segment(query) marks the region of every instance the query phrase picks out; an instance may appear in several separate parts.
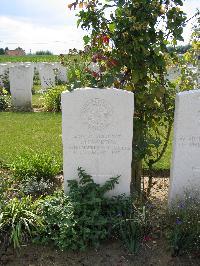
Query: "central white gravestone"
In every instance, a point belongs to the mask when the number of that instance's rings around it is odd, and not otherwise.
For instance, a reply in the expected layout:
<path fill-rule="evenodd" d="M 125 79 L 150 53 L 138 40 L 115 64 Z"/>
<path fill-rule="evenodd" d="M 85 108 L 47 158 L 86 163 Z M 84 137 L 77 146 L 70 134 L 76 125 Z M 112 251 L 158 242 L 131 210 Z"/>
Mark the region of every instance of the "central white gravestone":
<path fill-rule="evenodd" d="M 73 179 L 78 177 L 76 168 L 81 167 L 89 174 L 93 177 L 95 182 L 101 184 L 105 183 L 109 178 L 120 175 L 119 183 L 109 195 L 118 195 L 124 193 L 130 195 L 131 168 L 132 154 L 133 121 L 134 103 L 134 93 L 116 89 L 105 89 L 87 88 L 85 89 L 78 89 L 71 92 L 66 92 L 62 93 L 62 131 L 64 154 L 64 170 L 65 192 L 69 191 L 67 180 Z"/>
<path fill-rule="evenodd" d="M 10 67 L 9 71 L 10 89 L 12 101 L 12 105 L 14 108 L 19 109 L 28 110 L 32 108 L 32 94 L 33 74 L 33 68 L 30 66 L 23 65 L 20 65 L 16 66 Z"/>
<path fill-rule="evenodd" d="M 170 182 L 169 200 L 169 204 L 177 197 L 182 198 L 185 190 L 200 189 L 200 90 L 193 90 L 182 92 L 177 94 L 176 101 L 175 117 L 174 126 L 174 135 L 173 152 Z"/>

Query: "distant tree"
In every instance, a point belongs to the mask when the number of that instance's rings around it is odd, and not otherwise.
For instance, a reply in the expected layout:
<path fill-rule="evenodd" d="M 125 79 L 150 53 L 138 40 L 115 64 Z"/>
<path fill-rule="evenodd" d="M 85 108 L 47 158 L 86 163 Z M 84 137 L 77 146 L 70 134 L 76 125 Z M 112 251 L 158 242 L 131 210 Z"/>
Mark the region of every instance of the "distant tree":
<path fill-rule="evenodd" d="M 5 54 L 5 50 L 2 48 L 0 48 L 0 55 L 4 55 Z"/>
<path fill-rule="evenodd" d="M 186 44 L 188 45 L 173 46 L 169 46 L 168 49 L 169 52 L 175 52 L 179 54 L 183 54 L 187 52 L 191 47 L 191 44 Z"/>
<path fill-rule="evenodd" d="M 34 54 L 39 55 L 53 55 L 53 53 L 47 50 L 46 51 L 40 50 L 42 51 L 36 51 L 36 53 Z"/>

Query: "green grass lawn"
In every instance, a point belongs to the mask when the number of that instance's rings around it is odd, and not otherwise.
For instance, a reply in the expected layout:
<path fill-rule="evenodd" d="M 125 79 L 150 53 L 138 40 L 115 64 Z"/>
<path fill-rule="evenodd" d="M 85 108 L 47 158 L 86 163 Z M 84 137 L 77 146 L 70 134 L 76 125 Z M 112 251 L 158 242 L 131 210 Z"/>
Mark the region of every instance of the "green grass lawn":
<path fill-rule="evenodd" d="M 173 132 L 170 137 L 169 143 L 165 153 L 160 161 L 154 165 L 154 168 L 160 170 L 169 170 L 170 168 L 171 158 L 172 148 L 172 144 Z"/>
<path fill-rule="evenodd" d="M 37 113 L 28 113 L 0 112 L 0 161 L 7 163 L 12 163 L 16 156 L 21 155 L 30 151 L 38 153 L 42 153 L 49 152 L 55 155 L 58 161 L 62 161 L 62 151 L 61 128 L 61 113 L 56 114 L 43 112 Z"/>
<path fill-rule="evenodd" d="M 14 56 L 0 55 L 0 63 L 11 62 L 59 62 L 59 57 L 56 55 L 32 55 L 18 56 Z"/>
<path fill-rule="evenodd" d="M 14 160 L 16 156 L 29 152 L 30 150 L 39 153 L 43 153 L 47 152 L 51 153 L 55 155 L 58 161 L 62 162 L 62 150 L 61 127 L 61 113 L 52 113 L 40 112 L 36 113 L 4 112 L 0 113 L 0 160 L 6 163 L 10 163 Z M 171 138 L 166 152 L 164 156 L 161 161 L 154 166 L 154 168 L 160 170 L 164 170 L 169 169 L 170 165 L 171 151 Z M 38 107 L 38 99 L 40 96 L 38 93 L 33 96 L 33 105 L 35 101 Z"/>

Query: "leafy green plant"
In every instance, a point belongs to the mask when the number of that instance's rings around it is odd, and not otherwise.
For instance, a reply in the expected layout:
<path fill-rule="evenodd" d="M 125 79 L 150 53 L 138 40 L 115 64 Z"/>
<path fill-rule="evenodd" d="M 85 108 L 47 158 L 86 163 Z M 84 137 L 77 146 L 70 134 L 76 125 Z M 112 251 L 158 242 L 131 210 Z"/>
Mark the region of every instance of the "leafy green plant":
<path fill-rule="evenodd" d="M 2 85 L 4 86 L 2 86 L 10 95 L 10 87 L 9 74 L 9 70 L 7 69 L 2 76 L 1 74 L 0 77 L 1 79 L 3 84 Z M 0 86 L 1 88 L 1 84 Z"/>
<path fill-rule="evenodd" d="M 14 244 L 14 248 L 19 247 L 22 243 L 25 238 L 29 237 L 33 237 L 37 232 L 37 230 L 43 226 L 43 222 L 42 218 L 38 213 L 38 201 L 33 201 L 31 197 L 27 196 L 20 199 L 16 198 L 11 199 L 7 204 L 3 205 L 1 210 L 0 217 L 0 231 L 6 233 L 4 234 L 9 234 L 10 243 Z"/>
<path fill-rule="evenodd" d="M 78 170 L 79 180 L 73 180 L 69 181 L 69 193 L 67 196 L 62 193 L 56 193 L 52 196 L 48 196 L 43 200 L 41 209 L 44 216 L 44 220 L 46 221 L 45 229 L 41 234 L 42 236 L 40 240 L 46 242 L 50 240 L 54 242 L 55 245 L 62 249 L 79 249 L 83 250 L 89 246 L 98 246 L 101 240 L 105 239 L 109 236 L 112 223 L 110 218 L 111 214 L 109 210 L 113 209 L 113 204 L 109 204 L 109 199 L 105 197 L 105 193 L 113 189 L 115 184 L 117 184 L 119 176 L 112 178 L 103 185 L 101 186 L 95 183 L 90 175 L 86 174 L 85 171 L 80 168 Z"/>
<path fill-rule="evenodd" d="M 0 111 L 3 111 L 7 109 L 9 104 L 8 98 L 7 94 L 8 94 L 6 90 L 2 87 L 0 85 Z"/>
<path fill-rule="evenodd" d="M 58 174 L 60 170 L 60 166 L 56 161 L 54 157 L 49 154 L 31 154 L 30 152 L 30 154 L 19 156 L 11 166 L 12 170 L 13 170 L 14 176 L 20 180 L 27 179 L 34 177 L 38 180 L 44 179 L 45 180 L 53 180 L 56 174 Z"/>
<path fill-rule="evenodd" d="M 33 178 L 28 178 L 24 180 L 21 180 L 18 185 L 19 186 L 19 190 L 26 195 L 32 195 L 33 197 L 37 197 L 41 195 L 45 195 L 51 193 L 54 189 L 55 184 L 49 180 L 45 180 L 42 178 L 39 180 L 38 181 L 36 177 L 31 177 Z"/>
<path fill-rule="evenodd" d="M 65 56 L 62 56 L 61 59 L 62 64 L 66 66 L 67 68 L 68 83 L 70 84 L 70 90 L 73 90 L 77 88 L 86 87 L 96 87 L 96 74 L 94 71 L 90 71 L 90 67 L 92 69 L 91 63 L 92 57 L 90 49 L 89 51 L 85 50 L 84 52 L 82 51 L 79 52 L 75 51 Z"/>
<path fill-rule="evenodd" d="M 199 191 L 194 189 L 190 191 L 186 191 L 184 196 L 182 199 L 178 199 L 174 201 L 169 212 L 168 220 L 169 222 L 169 228 L 168 235 L 173 252 L 173 255 L 177 256 L 184 252 L 196 254 L 199 254 L 200 248 L 200 204 Z"/>
<path fill-rule="evenodd" d="M 62 92 L 67 90 L 67 87 L 65 86 L 55 86 L 57 87 L 50 88 L 44 95 L 44 107 L 46 111 L 50 111 L 57 112 L 61 111 L 61 94 Z"/>
<path fill-rule="evenodd" d="M 138 252 L 140 246 L 145 235 L 148 225 L 146 217 L 146 212 L 145 207 L 140 208 L 135 206 L 132 204 L 131 212 L 129 209 L 127 213 L 126 213 L 121 216 L 119 222 L 119 229 L 120 237 L 124 243 L 126 247 L 129 252 L 134 254 Z"/>
<path fill-rule="evenodd" d="M 79 236 L 76 231 L 74 227 L 75 227 L 76 221 L 74 218 L 74 209 L 73 205 L 68 196 L 64 195 L 63 191 L 58 191 L 51 195 L 47 196 L 40 202 L 41 214 L 45 221 L 45 225 L 40 231 L 39 235 L 35 239 L 35 243 L 44 243 L 53 242 L 55 246 L 57 246 L 61 249 L 77 249 L 77 243 L 79 240 Z"/>
<path fill-rule="evenodd" d="M 0 173 L 0 207 L 2 204 L 6 204 L 6 203 L 9 199 L 9 195 L 13 193 L 14 189 L 12 177 L 11 179 L 10 176 L 6 175 L 7 174 Z"/>
<path fill-rule="evenodd" d="M 61 171 L 61 167 L 60 165 L 52 155 L 48 154 L 37 154 L 31 153 L 29 154 L 17 157 L 17 159 L 11 164 L 11 168 L 13 172 L 14 177 L 18 180 L 21 181 L 25 181 L 29 180 L 38 181 L 38 182 L 42 180 L 45 181 L 50 181 L 50 182 L 54 181 L 55 175 L 59 173 Z"/>
<path fill-rule="evenodd" d="M 47 243 L 51 241 L 61 249 L 84 250 L 90 246 L 99 246 L 102 240 L 104 240 L 114 236 L 122 239 L 128 249 L 135 252 L 138 250 L 145 230 L 144 214 L 133 208 L 131 197 L 126 197 L 123 195 L 116 197 L 107 197 L 106 193 L 113 189 L 118 182 L 119 176 L 110 179 L 102 185 L 96 184 L 90 175 L 85 172 L 82 168 L 78 168 L 78 172 L 79 180 L 69 180 L 69 193 L 65 196 L 63 192 L 55 192 L 53 195 L 45 197 L 41 202 L 42 215 L 44 216 L 45 224 L 36 241 L 42 243 Z M 130 217 L 132 222 L 130 225 L 128 224 Z"/>

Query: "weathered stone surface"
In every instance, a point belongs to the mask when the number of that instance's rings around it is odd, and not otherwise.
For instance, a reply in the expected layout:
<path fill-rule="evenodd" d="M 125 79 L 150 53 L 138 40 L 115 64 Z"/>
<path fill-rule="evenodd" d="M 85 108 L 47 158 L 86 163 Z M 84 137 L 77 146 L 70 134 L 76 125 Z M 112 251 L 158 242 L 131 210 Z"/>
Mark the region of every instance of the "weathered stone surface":
<path fill-rule="evenodd" d="M 0 64 L 0 86 L 3 87 L 4 85 L 3 81 L 4 79 L 5 74 L 8 69 L 8 64 Z"/>
<path fill-rule="evenodd" d="M 167 74 L 167 78 L 172 82 L 176 81 L 177 79 L 181 74 L 181 70 L 177 67 L 172 67 L 168 70 Z"/>
<path fill-rule="evenodd" d="M 178 93 L 176 99 L 175 119 L 174 126 L 174 135 L 173 152 L 171 172 L 170 180 L 169 203 L 177 197 L 175 196 L 182 197 L 185 190 L 200 189 L 200 90 L 194 90 Z"/>
<path fill-rule="evenodd" d="M 50 87 L 54 87 L 55 85 L 55 74 L 53 69 L 53 65 L 49 63 L 39 63 L 37 66 L 39 73 L 41 84 L 42 89 L 45 90 L 49 88 Z"/>
<path fill-rule="evenodd" d="M 68 82 L 67 73 L 67 68 L 65 66 L 61 65 L 61 63 L 56 62 L 52 64 L 54 69 L 56 70 L 56 72 L 57 80 L 63 82 L 61 83 L 66 83 Z"/>
<path fill-rule="evenodd" d="M 87 88 L 85 89 L 78 89 L 71 92 L 64 92 L 62 95 L 62 119 L 64 158 L 64 169 L 65 191 L 68 191 L 67 180 L 77 178 L 77 168 L 81 167 L 87 172 L 93 176 L 95 182 L 102 184 L 111 177 L 120 175 L 119 184 L 109 195 L 117 195 L 122 193 L 129 194 L 130 192 L 132 149 L 133 125 L 134 99 L 134 95 L 130 92 L 114 89 L 101 89 Z"/>
<path fill-rule="evenodd" d="M 12 100 L 12 106 L 17 109 L 19 109 L 28 110 L 32 108 L 32 94 L 33 74 L 33 69 L 31 66 L 21 65 L 17 65 L 19 66 L 10 67 L 9 72 L 10 88 Z"/>

